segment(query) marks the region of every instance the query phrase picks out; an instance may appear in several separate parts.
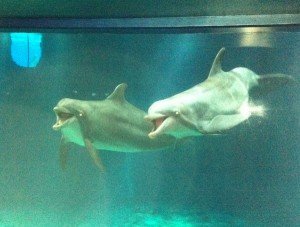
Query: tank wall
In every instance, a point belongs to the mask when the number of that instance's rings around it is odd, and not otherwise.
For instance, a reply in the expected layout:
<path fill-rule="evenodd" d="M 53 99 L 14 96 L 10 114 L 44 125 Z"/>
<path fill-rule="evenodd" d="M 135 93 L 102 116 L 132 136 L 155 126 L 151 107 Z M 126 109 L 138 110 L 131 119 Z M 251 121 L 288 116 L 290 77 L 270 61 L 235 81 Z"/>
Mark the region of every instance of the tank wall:
<path fill-rule="evenodd" d="M 74 145 L 69 157 L 67 171 L 60 171 L 58 156 L 60 134 L 51 129 L 56 120 L 52 109 L 60 99 L 66 97 L 85 100 L 101 100 L 106 98 L 120 82 L 127 82 L 126 100 L 146 111 L 153 102 L 181 92 L 205 80 L 215 56 L 221 47 L 227 47 L 222 68 L 227 71 L 238 66 L 247 67 L 259 74 L 285 73 L 299 80 L 300 70 L 299 62 L 300 44 L 300 32 L 279 32 L 250 33 L 141 34 L 71 33 L 42 33 L 41 59 L 35 68 L 20 67 L 12 60 L 11 53 L 12 42 L 8 33 L 2 33 L 0 57 L 0 111 L 1 115 L 0 142 L 0 199 L 1 219 L 5 223 L 16 223 L 20 220 L 31 223 L 85 224 L 94 219 L 94 223 L 109 225 L 117 223 L 117 218 L 131 221 L 124 210 L 131 209 L 136 213 L 159 214 L 163 212 L 170 214 L 193 214 L 203 221 L 209 213 L 231 215 L 250 223 L 279 224 L 292 225 L 298 223 L 299 199 L 299 118 L 300 114 L 299 89 L 295 86 L 285 86 L 258 99 L 267 106 L 267 115 L 263 118 L 253 118 L 226 134 L 191 138 L 177 142 L 175 147 L 165 151 L 134 153 L 123 153 L 99 150 L 107 169 L 106 173 L 99 173 L 84 148 Z M 121 216 L 118 210 L 124 211 Z"/>

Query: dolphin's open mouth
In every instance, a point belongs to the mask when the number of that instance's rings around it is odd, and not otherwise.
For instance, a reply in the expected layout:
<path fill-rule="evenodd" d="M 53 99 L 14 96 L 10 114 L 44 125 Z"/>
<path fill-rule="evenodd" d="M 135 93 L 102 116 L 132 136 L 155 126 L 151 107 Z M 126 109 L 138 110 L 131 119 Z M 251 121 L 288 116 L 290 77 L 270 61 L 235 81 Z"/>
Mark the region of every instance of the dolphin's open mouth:
<path fill-rule="evenodd" d="M 165 121 L 170 117 L 168 116 L 161 115 L 159 116 L 146 116 L 145 119 L 152 122 L 153 123 L 153 127 L 151 132 L 147 135 L 151 138 L 155 138 L 158 134 L 160 134 L 165 127 L 166 123 Z"/>
<path fill-rule="evenodd" d="M 54 131 L 55 130 L 58 130 L 69 120 L 74 117 L 74 114 L 71 113 L 67 110 L 63 108 L 56 107 L 53 109 L 57 117 L 57 121 L 56 122 L 53 126 Z"/>
<path fill-rule="evenodd" d="M 163 116 L 165 117 L 156 118 L 158 119 L 153 119 L 152 122 L 154 126 L 155 127 L 151 130 L 153 131 L 157 130 L 163 123 L 165 120 L 166 118 L 167 120 L 167 116 Z"/>

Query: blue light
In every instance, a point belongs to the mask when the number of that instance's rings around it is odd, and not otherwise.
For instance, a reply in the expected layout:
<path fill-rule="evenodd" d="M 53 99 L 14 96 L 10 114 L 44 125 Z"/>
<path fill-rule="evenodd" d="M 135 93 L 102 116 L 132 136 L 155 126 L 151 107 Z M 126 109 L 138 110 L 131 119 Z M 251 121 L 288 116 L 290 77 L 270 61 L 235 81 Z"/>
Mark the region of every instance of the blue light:
<path fill-rule="evenodd" d="M 12 33 L 10 34 L 11 40 L 11 55 L 13 60 L 18 66 L 25 67 L 37 67 L 35 66 L 39 63 L 41 56 L 41 49 L 42 35 L 38 33 Z"/>

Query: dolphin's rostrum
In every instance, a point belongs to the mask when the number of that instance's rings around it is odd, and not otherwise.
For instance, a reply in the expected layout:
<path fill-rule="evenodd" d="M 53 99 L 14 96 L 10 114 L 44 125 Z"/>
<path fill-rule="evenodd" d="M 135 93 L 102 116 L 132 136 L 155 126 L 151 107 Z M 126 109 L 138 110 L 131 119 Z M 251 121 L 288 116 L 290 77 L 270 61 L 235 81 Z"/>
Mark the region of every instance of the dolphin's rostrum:
<path fill-rule="evenodd" d="M 175 138 L 171 136 L 167 135 L 161 137 L 157 140 L 153 140 L 149 139 L 148 134 L 152 128 L 152 123 L 148 122 L 144 120 L 146 113 L 126 101 L 124 97 L 124 93 L 127 87 L 126 83 L 117 86 L 112 94 L 104 100 L 98 101 L 84 101 L 66 98 L 59 101 L 56 107 L 54 107 L 54 111 L 57 117 L 57 121 L 53 126 L 53 130 L 61 130 L 62 135 L 60 147 L 60 159 L 62 168 L 65 168 L 67 155 L 69 148 L 68 143 L 73 143 L 86 147 L 89 153 L 97 166 L 102 170 L 104 169 L 96 149 L 125 152 L 134 152 L 156 150 L 162 149 L 170 146 L 175 143 Z"/>
<path fill-rule="evenodd" d="M 153 130 L 149 134 L 149 138 L 158 138 L 162 135 L 168 134 L 180 138 L 191 136 L 195 136 L 203 134 L 218 134 L 235 126 L 246 120 L 253 115 L 263 116 L 265 113 L 265 107 L 262 105 L 256 105 L 250 99 L 249 92 L 256 91 L 268 91 L 285 84 L 293 80 L 290 76 L 282 74 L 273 74 L 261 76 L 246 68 L 242 67 L 235 68 L 228 72 L 222 71 L 221 62 L 226 48 L 222 48 L 216 56 L 208 77 L 205 81 L 183 92 L 166 99 L 160 100 L 152 104 L 148 110 L 148 114 L 145 118 L 153 123 Z"/>

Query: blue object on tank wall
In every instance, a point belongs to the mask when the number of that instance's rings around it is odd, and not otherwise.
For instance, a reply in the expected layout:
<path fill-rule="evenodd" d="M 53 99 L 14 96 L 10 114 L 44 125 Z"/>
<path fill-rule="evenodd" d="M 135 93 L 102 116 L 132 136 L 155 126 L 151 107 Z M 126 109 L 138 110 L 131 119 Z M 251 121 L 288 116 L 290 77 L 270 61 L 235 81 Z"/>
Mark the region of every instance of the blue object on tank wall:
<path fill-rule="evenodd" d="M 11 55 L 13 60 L 18 66 L 25 67 L 36 67 L 40 60 L 42 51 L 41 49 L 42 35 L 38 33 L 12 33 L 10 34 L 11 40 Z"/>

